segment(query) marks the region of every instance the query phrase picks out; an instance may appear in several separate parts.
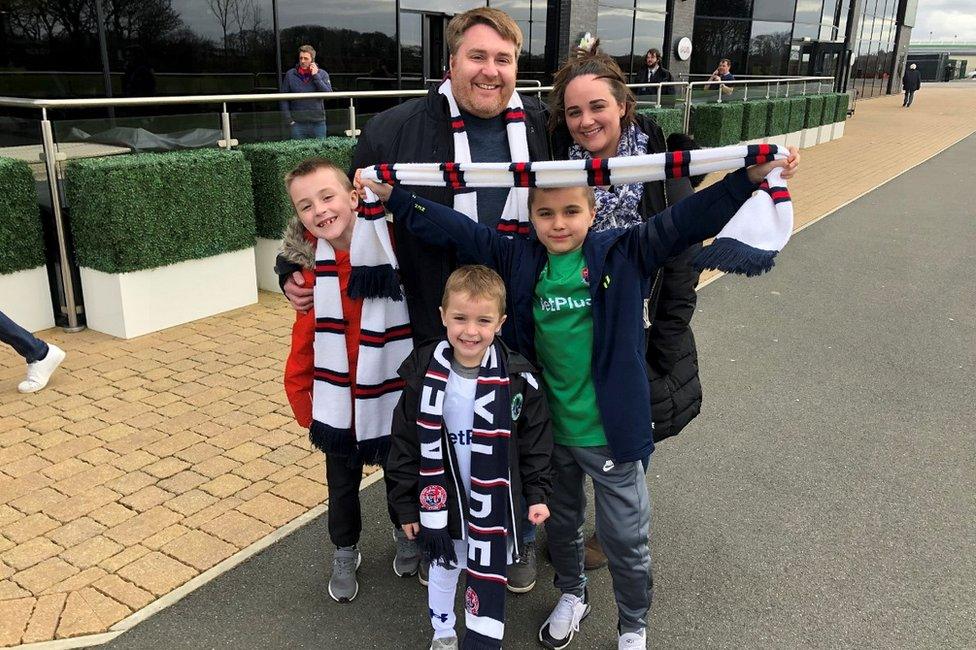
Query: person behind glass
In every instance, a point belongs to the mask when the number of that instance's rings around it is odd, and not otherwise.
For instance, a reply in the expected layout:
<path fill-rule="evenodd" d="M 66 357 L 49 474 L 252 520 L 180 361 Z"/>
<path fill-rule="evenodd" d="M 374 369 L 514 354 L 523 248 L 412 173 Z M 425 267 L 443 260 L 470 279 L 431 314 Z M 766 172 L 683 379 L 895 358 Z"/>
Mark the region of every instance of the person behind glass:
<path fill-rule="evenodd" d="M 652 48 L 647 51 L 645 59 L 646 66 L 644 78 L 639 81 L 642 83 L 662 83 L 674 81 L 672 73 L 662 66 L 662 58 L 660 50 Z M 661 95 L 675 95 L 675 86 L 662 86 L 661 91 Z"/>
<path fill-rule="evenodd" d="M 17 386 L 20 393 L 32 393 L 43 389 L 48 383 L 51 376 L 65 358 L 65 352 L 56 345 L 45 343 L 26 330 L 0 311 L 0 341 L 12 347 L 27 363 L 27 377 Z"/>
<path fill-rule="evenodd" d="M 315 98 L 303 99 L 281 101 L 281 110 L 290 128 L 292 139 L 315 138 L 324 138 L 327 134 L 326 114 L 323 100 Z M 308 44 L 300 46 L 298 53 L 298 62 L 295 67 L 287 71 L 282 81 L 281 93 L 332 92 L 332 87 L 328 73 L 318 67 L 315 61 L 316 50 Z"/>
<path fill-rule="evenodd" d="M 731 81 L 735 79 L 731 71 L 731 60 L 724 58 L 719 61 L 718 66 L 708 79 L 711 81 Z M 721 88 L 722 94 L 728 95 L 733 92 L 733 87 L 722 84 L 715 84 L 706 87 L 710 90 L 715 90 Z"/>
<path fill-rule="evenodd" d="M 545 110 L 536 98 L 515 93 L 518 59 L 523 40 L 518 24 L 506 13 L 496 8 L 480 7 L 454 15 L 447 28 L 446 37 L 450 58 L 450 77 L 421 98 L 412 99 L 373 117 L 364 127 L 353 154 L 352 170 L 381 163 L 404 163 L 438 161 L 481 162 L 549 160 L 549 147 Z M 444 335 L 444 327 L 437 313 L 447 279 L 461 261 L 454 250 L 426 243 L 399 223 L 393 223 L 401 276 L 416 345 Z M 536 582 L 535 527 L 526 522 L 520 559 L 508 572 L 508 590 L 517 593 L 530 591 Z M 503 188 L 486 188 L 474 191 L 476 210 L 466 212 L 469 218 L 497 230 L 510 190 Z M 312 290 L 295 267 L 279 256 L 275 264 L 282 290 L 295 309 L 302 311 L 311 308 Z M 418 575 L 422 584 L 426 584 L 427 565 L 421 562 L 416 544 L 396 528 L 397 552 L 393 570 L 400 576 Z M 418 195 L 446 206 L 456 206 L 465 195 L 448 187 L 422 187 L 415 190 Z M 518 352 L 508 323 L 502 329 L 502 339 Z M 448 94 L 458 108 L 459 116 L 454 120 Z M 454 124 L 463 124 L 463 131 L 455 133 Z M 512 124 L 505 123 L 508 114 L 515 116 Z M 517 138 L 524 124 L 524 142 Z M 510 107 L 521 102 L 522 112 Z M 466 151 L 471 155 L 464 159 L 458 158 Z"/>
<path fill-rule="evenodd" d="M 905 94 L 903 103 L 903 107 L 910 107 L 913 101 L 914 93 L 920 89 L 920 76 L 917 70 L 916 64 L 912 63 L 906 71 L 903 77 L 903 89 Z"/>
<path fill-rule="evenodd" d="M 662 129 L 650 118 L 635 112 L 636 99 L 625 83 L 624 73 L 613 59 L 600 50 L 596 41 L 590 49 L 578 50 L 555 75 L 553 91 L 550 95 L 554 156 L 563 159 L 584 159 L 661 153 L 673 149 L 672 140 L 681 137 L 680 149 L 699 148 L 690 137 L 676 134 L 666 142 Z M 696 243 L 666 261 L 654 278 L 648 306 L 646 348 L 647 373 L 651 386 L 651 400 L 655 443 L 677 433 L 700 412 L 702 394 L 698 373 L 697 353 L 690 323 L 695 307 L 698 275 L 691 265 L 702 244 Z M 593 227 L 596 231 L 636 225 L 692 193 L 696 177 L 596 188 L 597 214 Z M 585 568 L 590 571 L 607 563 L 597 536 L 586 541 Z"/>

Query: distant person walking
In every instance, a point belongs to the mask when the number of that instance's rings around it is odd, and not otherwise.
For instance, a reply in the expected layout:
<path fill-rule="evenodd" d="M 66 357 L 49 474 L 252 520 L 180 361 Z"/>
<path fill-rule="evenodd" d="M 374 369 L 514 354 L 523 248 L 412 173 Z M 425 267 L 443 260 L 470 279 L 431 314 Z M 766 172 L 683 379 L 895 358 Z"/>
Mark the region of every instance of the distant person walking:
<path fill-rule="evenodd" d="M 327 134 L 326 114 L 323 100 L 311 98 L 281 101 L 281 110 L 291 130 L 292 139 L 313 138 L 324 138 Z M 282 81 L 281 93 L 332 92 L 332 87 L 328 73 L 318 67 L 315 61 L 316 50 L 310 45 L 301 45 L 298 54 L 298 62 L 295 67 L 287 71 Z"/>
<path fill-rule="evenodd" d="M 0 311 L 0 341 L 13 347 L 15 351 L 27 361 L 27 375 L 25 380 L 17 386 L 20 393 L 32 393 L 43 389 L 47 384 L 51 376 L 65 357 L 65 352 L 55 345 L 45 343 L 20 326 Z"/>
<path fill-rule="evenodd" d="M 920 89 L 920 76 L 916 66 L 913 62 L 905 72 L 903 79 L 903 89 L 905 94 L 903 103 L 903 107 L 910 107 L 912 103 L 915 92 Z"/>

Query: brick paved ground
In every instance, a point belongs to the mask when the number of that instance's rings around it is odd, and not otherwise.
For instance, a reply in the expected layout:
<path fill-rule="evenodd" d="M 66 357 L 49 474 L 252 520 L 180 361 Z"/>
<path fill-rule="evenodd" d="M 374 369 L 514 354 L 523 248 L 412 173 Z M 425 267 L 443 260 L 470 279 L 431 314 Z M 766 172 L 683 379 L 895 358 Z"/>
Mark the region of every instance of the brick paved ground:
<path fill-rule="evenodd" d="M 125 342 L 91 331 L 70 335 L 54 329 L 42 335 L 68 350 L 67 361 L 46 390 L 28 397 L 15 393 L 23 372 L 22 360 L 7 349 L 0 350 L 0 645 L 7 646 L 100 632 L 324 501 L 325 490 L 319 453 L 311 451 L 304 432 L 293 423 L 281 387 L 281 371 L 289 337 L 291 313 L 278 295 L 262 294 L 260 304 Z M 791 186 L 800 225 L 841 205 L 974 131 L 975 90 L 929 86 L 920 91 L 910 112 L 901 109 L 898 96 L 861 101 L 843 139 L 805 151 L 802 175 Z"/>

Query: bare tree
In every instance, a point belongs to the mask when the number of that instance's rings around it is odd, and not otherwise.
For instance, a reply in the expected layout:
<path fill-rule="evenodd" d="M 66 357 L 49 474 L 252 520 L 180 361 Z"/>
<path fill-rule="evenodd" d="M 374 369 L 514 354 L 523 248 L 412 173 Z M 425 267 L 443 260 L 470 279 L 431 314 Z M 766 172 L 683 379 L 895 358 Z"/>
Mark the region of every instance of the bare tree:
<path fill-rule="evenodd" d="M 220 25 L 222 32 L 222 45 L 225 56 L 226 55 L 228 42 L 228 29 L 232 15 L 232 7 L 236 4 L 236 0 L 207 0 L 208 7 L 215 17 Z"/>

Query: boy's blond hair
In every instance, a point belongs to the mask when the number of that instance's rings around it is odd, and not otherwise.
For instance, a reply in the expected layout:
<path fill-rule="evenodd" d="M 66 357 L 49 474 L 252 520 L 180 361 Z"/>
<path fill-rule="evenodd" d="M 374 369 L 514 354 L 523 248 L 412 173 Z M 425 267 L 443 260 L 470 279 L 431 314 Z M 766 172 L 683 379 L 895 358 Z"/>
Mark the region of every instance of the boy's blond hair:
<path fill-rule="evenodd" d="M 593 187 L 587 186 L 577 186 L 579 187 L 567 188 L 543 187 L 533 187 L 529 188 L 528 197 L 528 206 L 530 213 L 534 204 L 535 200 L 539 194 L 564 189 L 579 189 L 584 193 L 588 206 L 591 210 L 595 211 L 596 207 L 595 193 Z"/>
<path fill-rule="evenodd" d="M 292 182 L 297 178 L 307 176 L 321 169 L 327 169 L 333 171 L 345 190 L 352 191 L 354 188 L 345 171 L 332 161 L 322 157 L 313 157 L 302 161 L 285 176 L 285 180 L 286 190 L 290 190 Z"/>
<path fill-rule="evenodd" d="M 447 310 L 450 296 L 454 293 L 464 293 L 473 298 L 480 298 L 496 300 L 499 310 L 499 316 L 505 315 L 506 309 L 506 289 L 502 278 L 493 270 L 483 265 L 469 265 L 460 267 L 451 273 L 446 283 L 442 299 L 442 309 Z"/>
<path fill-rule="evenodd" d="M 472 27 L 479 24 L 485 25 L 493 29 L 505 40 L 514 44 L 516 58 L 520 54 L 523 41 L 523 35 L 517 23 L 506 13 L 500 9 L 488 7 L 478 7 L 453 16 L 446 29 L 446 37 L 449 53 L 453 56 L 457 53 L 465 32 Z"/>

